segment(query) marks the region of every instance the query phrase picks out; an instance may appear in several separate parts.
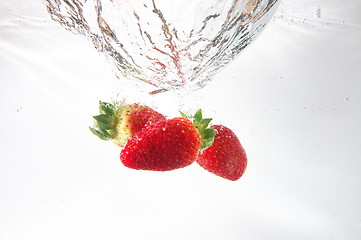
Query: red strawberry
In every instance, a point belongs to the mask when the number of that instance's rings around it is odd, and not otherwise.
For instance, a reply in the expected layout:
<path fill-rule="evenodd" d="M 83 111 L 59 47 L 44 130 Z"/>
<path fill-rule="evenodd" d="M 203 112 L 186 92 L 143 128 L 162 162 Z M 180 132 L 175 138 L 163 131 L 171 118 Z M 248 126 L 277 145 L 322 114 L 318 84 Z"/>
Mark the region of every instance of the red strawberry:
<path fill-rule="evenodd" d="M 245 151 L 236 135 L 233 132 L 233 131 L 226 127 L 221 125 L 214 125 L 210 127 L 215 129 L 217 133 L 214 139 L 214 143 L 208 148 L 203 151 L 199 156 L 197 160 L 198 164 L 199 164 L 208 171 L 226 179 L 234 181 L 238 180 L 243 174 L 246 168 L 247 164 L 247 157 Z"/>
<path fill-rule="evenodd" d="M 201 111 L 198 115 L 198 120 L 193 123 L 188 118 L 175 118 L 163 121 L 147 127 L 129 141 L 122 151 L 120 157 L 123 164 L 127 167 L 140 170 L 167 171 L 185 167 L 193 163 L 197 158 L 201 147 L 212 141 L 208 139 L 214 137 L 214 130 L 207 128 L 207 126 L 210 120 L 206 119 L 201 120 Z"/>
<path fill-rule="evenodd" d="M 144 128 L 148 126 L 157 122 L 167 119 L 161 114 L 151 108 L 147 106 L 136 104 L 125 104 L 127 105 L 111 103 L 101 102 L 99 107 L 100 115 L 94 116 L 95 122 L 95 127 L 90 129 L 95 135 L 104 140 L 111 140 L 117 145 L 121 147 L 125 145 L 127 141 Z"/>

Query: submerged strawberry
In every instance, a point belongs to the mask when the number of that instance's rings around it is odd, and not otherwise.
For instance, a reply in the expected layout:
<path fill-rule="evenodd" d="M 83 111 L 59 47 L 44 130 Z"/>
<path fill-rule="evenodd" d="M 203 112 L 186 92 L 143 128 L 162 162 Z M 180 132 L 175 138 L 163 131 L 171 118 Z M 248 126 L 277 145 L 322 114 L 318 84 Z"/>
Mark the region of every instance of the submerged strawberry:
<path fill-rule="evenodd" d="M 214 139 L 214 143 L 208 148 L 203 151 L 199 156 L 197 160 L 198 164 L 199 164 L 208 171 L 226 179 L 234 181 L 238 180 L 243 174 L 246 168 L 247 164 L 247 157 L 245 151 L 236 135 L 233 132 L 233 131 L 226 127 L 221 125 L 214 125 L 210 127 L 215 129 L 217 133 Z"/>
<path fill-rule="evenodd" d="M 202 119 L 201 111 L 198 111 L 197 119 L 193 123 L 187 118 L 182 118 L 180 117 L 167 120 L 151 125 L 144 129 L 138 134 L 128 141 L 121 153 L 120 158 L 123 164 L 127 167 L 140 170 L 167 171 L 185 167 L 191 164 L 197 159 L 200 149 L 207 147 L 213 142 L 214 130 L 207 128 L 210 119 Z"/>
<path fill-rule="evenodd" d="M 99 109 L 100 115 L 94 116 L 95 123 L 94 128 L 89 128 L 95 135 L 104 140 L 111 140 L 117 145 L 121 147 L 125 145 L 127 141 L 133 137 L 136 134 L 146 127 L 153 124 L 166 119 L 163 115 L 159 113 L 150 107 L 138 104 L 121 104 L 101 102 L 99 104 Z"/>

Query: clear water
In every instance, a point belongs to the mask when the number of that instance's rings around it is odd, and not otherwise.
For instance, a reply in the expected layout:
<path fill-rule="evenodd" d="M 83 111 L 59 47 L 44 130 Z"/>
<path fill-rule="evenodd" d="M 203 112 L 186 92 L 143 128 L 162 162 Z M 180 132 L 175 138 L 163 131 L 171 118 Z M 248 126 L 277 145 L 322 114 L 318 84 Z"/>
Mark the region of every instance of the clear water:
<path fill-rule="evenodd" d="M 92 41 L 96 49 L 105 54 L 115 67 L 117 76 L 140 80 L 155 86 L 155 92 L 184 88 L 191 90 L 202 88 L 210 81 L 217 72 L 231 61 L 256 38 L 270 20 L 277 7 L 277 0 L 228 0 L 224 1 L 214 0 L 190 0 L 184 1 L 155 0 L 133 1 L 109 0 L 76 0 L 72 1 L 64 0 L 47 0 L 47 7 L 52 19 L 60 23 L 64 28 L 83 35 Z"/>
<path fill-rule="evenodd" d="M 44 0 L 0 0 L 0 240 L 100 240 L 136 240 L 140 239 L 159 240 L 241 240 L 281 240 L 336 239 L 359 240 L 361 235 L 361 147 L 361 83 L 360 79 L 361 59 L 361 2 L 357 0 L 302 0 L 282 1 L 276 13 L 261 35 L 203 88 L 183 95 L 194 94 L 197 101 L 186 105 L 204 108 L 207 117 L 215 117 L 214 122 L 229 126 L 237 133 L 249 155 L 249 166 L 243 178 L 233 183 L 209 174 L 196 165 L 166 173 L 135 171 L 123 167 L 119 160 L 119 149 L 110 143 L 99 141 L 87 130 L 99 100 L 106 100 L 122 81 L 116 78 L 108 61 L 104 61 L 91 42 L 81 35 L 73 34 L 51 19 Z M 160 109 L 169 104 L 174 91 L 149 96 Z M 143 86 L 154 86 L 137 81 Z M 136 96 L 139 91 L 129 91 Z"/>

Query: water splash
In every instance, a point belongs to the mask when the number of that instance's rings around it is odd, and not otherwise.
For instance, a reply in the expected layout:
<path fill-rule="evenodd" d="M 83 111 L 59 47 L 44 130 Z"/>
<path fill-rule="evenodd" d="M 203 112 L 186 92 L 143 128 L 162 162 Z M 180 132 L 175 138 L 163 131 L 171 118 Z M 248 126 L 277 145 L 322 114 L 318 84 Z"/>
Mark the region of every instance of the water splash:
<path fill-rule="evenodd" d="M 153 94 L 169 90 L 183 89 L 194 90 L 204 87 L 220 69 L 230 62 L 245 48 L 254 40 L 270 20 L 277 6 L 277 0 L 227 0 L 221 2 L 217 0 L 189 0 L 181 1 L 155 0 L 131 1 L 109 0 L 46 0 L 48 10 L 53 20 L 60 23 L 66 29 L 85 36 L 91 40 L 97 50 L 106 55 L 115 68 L 116 75 L 120 78 L 136 79 L 154 86 Z"/>

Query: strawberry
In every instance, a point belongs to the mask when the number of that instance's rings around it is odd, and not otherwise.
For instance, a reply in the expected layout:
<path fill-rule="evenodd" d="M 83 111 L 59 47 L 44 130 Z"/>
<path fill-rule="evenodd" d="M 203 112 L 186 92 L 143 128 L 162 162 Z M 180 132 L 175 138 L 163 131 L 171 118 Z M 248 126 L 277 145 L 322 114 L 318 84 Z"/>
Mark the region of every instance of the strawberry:
<path fill-rule="evenodd" d="M 123 104 L 100 102 L 99 105 L 99 109 L 100 115 L 95 116 L 93 117 L 95 121 L 94 128 L 89 128 L 95 135 L 104 140 L 112 140 L 117 146 L 123 147 L 129 139 L 146 127 L 157 122 L 167 119 L 161 114 L 151 108 L 150 107 L 138 104 Z"/>
<path fill-rule="evenodd" d="M 191 164 L 197 159 L 200 149 L 207 147 L 212 143 L 215 133 L 213 129 L 207 128 L 210 119 L 202 119 L 202 112 L 198 111 L 193 123 L 187 118 L 181 117 L 165 120 L 149 126 L 130 139 L 120 154 L 120 158 L 123 164 L 127 167 L 140 170 L 167 171 L 185 167 Z"/>
<path fill-rule="evenodd" d="M 202 152 L 197 159 L 197 163 L 210 172 L 215 174 L 226 179 L 234 181 L 238 180 L 243 174 L 246 168 L 247 164 L 247 157 L 245 151 L 236 135 L 233 132 L 233 131 L 226 127 L 221 125 L 214 125 L 210 127 L 215 129 L 216 133 L 213 144 Z"/>

